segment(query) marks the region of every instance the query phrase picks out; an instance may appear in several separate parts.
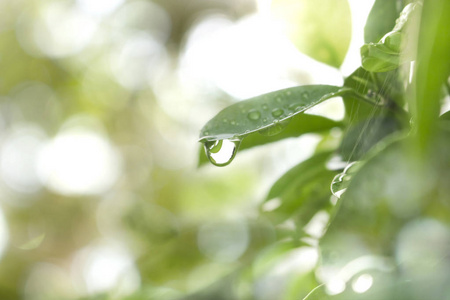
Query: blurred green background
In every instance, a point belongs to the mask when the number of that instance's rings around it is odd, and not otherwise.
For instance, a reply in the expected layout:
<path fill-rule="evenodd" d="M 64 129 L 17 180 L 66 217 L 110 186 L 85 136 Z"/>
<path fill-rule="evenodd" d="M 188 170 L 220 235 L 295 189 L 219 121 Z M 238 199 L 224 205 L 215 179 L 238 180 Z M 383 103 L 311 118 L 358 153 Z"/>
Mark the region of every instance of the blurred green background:
<path fill-rule="evenodd" d="M 310 155 L 319 140 L 317 136 L 307 135 L 242 154 L 226 169 L 208 165 L 197 168 L 199 145 L 196 140 L 201 126 L 222 108 L 236 101 L 263 93 L 300 84 L 342 84 L 342 75 L 351 72 L 359 62 L 344 60 L 349 46 L 357 51 L 362 42 L 362 25 L 373 1 L 349 1 L 362 12 L 351 16 L 347 1 L 327 1 L 325 17 L 330 15 L 330 5 L 339 6 L 338 15 L 318 27 L 304 26 L 322 14 L 311 3 L 299 12 L 288 7 L 296 1 L 274 1 L 278 19 L 269 17 L 270 1 L 242 0 L 2 0 L 0 7 L 0 299 L 173 299 L 202 289 L 247 265 L 262 249 L 282 237 L 274 226 L 258 214 L 259 205 L 275 179 L 290 167 Z M 255 299 L 273 299 L 292 270 L 285 266 L 273 275 L 262 276 L 249 286 L 231 285 L 238 293 L 251 289 Z M 341 102 L 333 102 L 323 112 L 335 120 L 343 117 Z M 283 20 L 297 22 L 285 37 Z M 351 32 L 351 19 L 359 22 L 359 32 Z M 309 263 L 296 265 L 296 272 L 312 268 Z M 307 41 L 308 34 L 320 38 L 312 44 Z M 319 62 L 337 66 L 343 64 L 340 71 Z M 289 41 L 288 34 L 295 34 L 297 40 Z M 316 60 L 299 53 L 300 48 Z M 278 279 L 267 285 L 269 276 Z M 340 32 L 336 38 L 330 30 Z M 294 256 L 285 265 L 296 261 Z M 312 263 L 318 259 L 313 252 Z"/>

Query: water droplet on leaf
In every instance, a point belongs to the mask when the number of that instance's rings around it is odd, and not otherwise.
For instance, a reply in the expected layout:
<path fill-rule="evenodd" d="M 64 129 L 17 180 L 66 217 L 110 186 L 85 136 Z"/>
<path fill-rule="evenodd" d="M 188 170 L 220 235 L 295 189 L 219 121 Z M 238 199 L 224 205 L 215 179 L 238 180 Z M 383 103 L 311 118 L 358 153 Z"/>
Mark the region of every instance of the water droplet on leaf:
<path fill-rule="evenodd" d="M 217 166 L 225 166 L 231 163 L 234 158 L 235 157 L 241 141 L 240 139 L 226 139 L 220 140 L 208 141 L 204 142 L 204 146 L 206 154 L 211 163 Z"/>
<path fill-rule="evenodd" d="M 281 116 L 284 112 L 283 110 L 279 108 L 276 108 L 272 110 L 272 116 L 276 118 Z"/>
<path fill-rule="evenodd" d="M 268 105 L 267 104 L 263 104 L 262 106 L 263 110 L 267 110 L 268 109 Z"/>
<path fill-rule="evenodd" d="M 287 119 L 283 121 L 281 121 L 275 120 L 271 126 L 264 128 L 258 131 L 261 135 L 268 136 L 272 136 L 277 134 L 284 130 L 285 127 L 289 124 L 291 119 Z"/>
<path fill-rule="evenodd" d="M 260 119 L 261 115 L 262 114 L 258 111 L 253 109 L 249 111 L 248 116 L 249 119 L 255 121 Z"/>
<path fill-rule="evenodd" d="M 360 169 L 361 165 L 361 163 L 357 162 L 352 162 L 345 168 L 343 172 L 335 176 L 331 184 L 331 192 L 338 198 L 340 198 L 344 192 L 345 192 L 351 181 L 351 180 L 356 172 Z"/>

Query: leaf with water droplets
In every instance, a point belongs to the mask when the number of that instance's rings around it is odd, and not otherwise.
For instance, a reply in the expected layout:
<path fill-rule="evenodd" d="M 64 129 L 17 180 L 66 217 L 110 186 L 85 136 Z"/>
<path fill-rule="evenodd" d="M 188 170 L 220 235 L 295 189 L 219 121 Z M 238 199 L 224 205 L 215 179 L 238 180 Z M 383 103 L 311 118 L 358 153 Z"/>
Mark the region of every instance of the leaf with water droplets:
<path fill-rule="evenodd" d="M 336 96 L 340 96 L 343 92 L 340 87 L 325 85 L 307 85 L 276 91 L 236 103 L 226 108 L 220 112 L 203 127 L 200 134 L 200 142 L 225 139 L 242 138 L 251 133 L 265 129 L 283 122 L 328 99 Z"/>
<path fill-rule="evenodd" d="M 319 116 L 306 114 L 302 113 L 291 118 L 288 126 L 279 133 L 271 136 L 261 134 L 261 132 L 255 132 L 251 133 L 244 138 L 240 144 L 239 151 L 279 141 L 284 139 L 301 136 L 302 134 L 309 133 L 320 133 L 336 127 L 341 127 L 342 123 Z M 199 152 L 199 167 L 209 161 L 202 146 Z"/>

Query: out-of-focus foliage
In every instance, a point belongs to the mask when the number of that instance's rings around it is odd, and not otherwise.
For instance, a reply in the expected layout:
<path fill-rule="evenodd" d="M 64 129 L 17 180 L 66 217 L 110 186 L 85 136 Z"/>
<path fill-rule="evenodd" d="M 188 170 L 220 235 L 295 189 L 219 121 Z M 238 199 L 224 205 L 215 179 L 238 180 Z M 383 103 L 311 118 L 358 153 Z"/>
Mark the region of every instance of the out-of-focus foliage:
<path fill-rule="evenodd" d="M 272 9 L 275 14 L 293 42 L 299 50 L 317 60 L 338 68 L 343 62 L 350 43 L 351 35 L 351 21 L 350 8 L 347 0 L 323 0 L 319 1 L 301 0 L 275 0 L 272 4 Z"/>

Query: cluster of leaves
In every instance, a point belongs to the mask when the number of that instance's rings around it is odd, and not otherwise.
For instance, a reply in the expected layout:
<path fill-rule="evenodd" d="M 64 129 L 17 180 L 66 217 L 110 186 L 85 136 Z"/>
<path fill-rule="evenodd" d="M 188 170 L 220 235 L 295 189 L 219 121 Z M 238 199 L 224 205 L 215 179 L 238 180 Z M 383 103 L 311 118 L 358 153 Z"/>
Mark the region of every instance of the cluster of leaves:
<path fill-rule="evenodd" d="M 200 134 L 200 141 L 206 143 L 217 140 L 230 139 L 242 139 L 241 150 L 309 133 L 320 133 L 327 140 L 333 128 L 341 128 L 343 133 L 338 147 L 318 147 L 316 153 L 287 172 L 272 186 L 263 205 L 271 201 L 277 202 L 274 209 L 260 212 L 281 229 L 287 220 L 295 223 L 294 233 L 279 235 L 281 241 L 266 252 L 281 255 L 280 248 L 297 248 L 305 245 L 305 226 L 319 211 L 327 211 L 331 216 L 327 229 L 319 244 L 321 259 L 315 270 L 316 276 L 302 275 L 302 279 L 293 280 L 297 286 L 318 286 L 309 294 L 300 288 L 293 288 L 297 297 L 309 299 L 436 299 L 450 292 L 445 284 L 450 277 L 448 252 L 450 243 L 450 203 L 449 199 L 450 161 L 447 154 L 450 148 L 448 128 L 448 113 L 439 117 L 442 104 L 449 95 L 450 55 L 449 13 L 450 3 L 445 0 L 406 3 L 402 1 L 376 0 L 370 13 L 365 28 L 365 43 L 361 48 L 361 66 L 346 78 L 342 87 L 319 85 L 302 86 L 274 92 L 243 101 L 227 107 L 205 125 Z M 345 117 L 340 123 L 323 117 L 305 114 L 305 110 L 336 96 L 342 96 L 345 108 Z M 344 162 L 358 161 L 358 169 L 336 176 L 336 195 L 340 196 L 337 205 L 332 205 L 330 186 L 333 179 L 342 169 L 330 167 L 330 159 L 336 156 Z M 359 290 L 349 288 L 361 274 L 370 277 L 369 291 L 362 297 Z M 407 234 L 414 236 L 417 242 L 408 241 L 408 248 L 404 245 Z M 277 135 L 268 136 L 263 134 L 271 130 Z M 206 156 L 202 153 L 200 163 L 206 162 Z M 420 261 L 425 255 L 429 258 L 426 262 Z M 323 270 L 329 271 L 326 275 L 320 276 Z M 423 233 L 430 228 L 431 232 Z"/>

